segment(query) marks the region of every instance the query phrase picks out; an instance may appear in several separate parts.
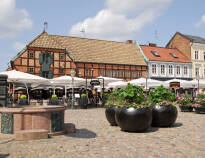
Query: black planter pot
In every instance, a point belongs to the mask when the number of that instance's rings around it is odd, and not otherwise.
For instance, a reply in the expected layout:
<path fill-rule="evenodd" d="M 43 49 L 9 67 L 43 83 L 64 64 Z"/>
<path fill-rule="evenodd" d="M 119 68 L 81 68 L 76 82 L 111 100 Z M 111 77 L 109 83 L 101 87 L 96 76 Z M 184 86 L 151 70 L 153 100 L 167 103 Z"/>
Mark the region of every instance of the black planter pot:
<path fill-rule="evenodd" d="M 53 105 L 59 105 L 59 101 L 58 98 L 51 98 L 50 101 L 50 103 L 48 104 Z"/>
<path fill-rule="evenodd" d="M 111 126 L 117 126 L 117 123 L 115 119 L 115 115 L 116 111 L 118 108 L 114 106 L 112 107 L 110 107 L 106 108 L 105 113 L 107 119 Z"/>
<path fill-rule="evenodd" d="M 172 105 L 167 105 L 169 106 L 153 106 L 152 111 L 152 126 L 155 127 L 168 127 L 172 125 L 176 121 L 178 112 L 176 107 Z"/>
<path fill-rule="evenodd" d="M 194 107 L 196 113 L 203 114 L 205 114 L 205 107 Z"/>
<path fill-rule="evenodd" d="M 116 112 L 115 117 L 116 121 L 120 127 L 123 131 L 127 131 L 134 132 L 139 131 L 144 131 L 149 128 L 152 122 L 152 112 L 150 108 L 143 108 L 139 109 L 133 108 L 119 108 Z"/>
<path fill-rule="evenodd" d="M 193 107 L 191 106 L 181 105 L 183 106 L 179 106 L 179 107 L 182 113 L 183 112 L 192 112 L 193 111 Z"/>

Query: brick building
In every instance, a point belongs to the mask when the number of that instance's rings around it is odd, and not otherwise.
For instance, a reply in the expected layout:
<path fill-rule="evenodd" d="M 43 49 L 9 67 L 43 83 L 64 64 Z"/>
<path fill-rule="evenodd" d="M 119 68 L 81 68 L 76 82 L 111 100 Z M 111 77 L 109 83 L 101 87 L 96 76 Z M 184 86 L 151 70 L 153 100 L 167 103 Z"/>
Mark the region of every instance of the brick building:
<path fill-rule="evenodd" d="M 75 70 L 77 76 L 85 78 L 94 78 L 100 76 L 105 76 L 110 77 L 121 78 L 125 80 L 129 80 L 134 79 L 145 76 L 147 70 L 147 66 L 136 45 L 130 41 L 126 43 L 120 42 L 100 40 L 84 38 L 72 37 L 67 36 L 51 35 L 46 32 L 43 32 L 39 35 L 32 41 L 20 52 L 11 60 L 11 68 L 16 70 L 33 74 L 48 78 L 53 78 L 65 75 L 70 75 L 71 68 Z"/>
<path fill-rule="evenodd" d="M 176 48 L 182 52 L 183 54 L 187 56 L 192 63 L 192 78 L 205 78 L 205 39 L 201 37 L 189 35 L 181 34 L 183 33 L 176 32 L 175 34 L 165 47 L 170 48 Z"/>

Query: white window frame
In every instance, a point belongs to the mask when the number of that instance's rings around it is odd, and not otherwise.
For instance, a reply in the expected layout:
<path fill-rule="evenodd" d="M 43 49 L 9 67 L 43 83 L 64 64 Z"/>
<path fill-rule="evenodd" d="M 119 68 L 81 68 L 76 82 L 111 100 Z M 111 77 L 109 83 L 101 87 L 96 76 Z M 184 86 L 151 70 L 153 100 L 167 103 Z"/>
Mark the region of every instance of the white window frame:
<path fill-rule="evenodd" d="M 197 60 L 199 60 L 199 52 L 200 51 L 196 50 L 194 55 L 194 59 Z"/>
<path fill-rule="evenodd" d="M 28 67 L 28 73 L 35 73 L 35 71 L 34 67 Z M 32 70 L 32 71 L 31 72 L 31 70 Z"/>
<path fill-rule="evenodd" d="M 152 75 L 157 75 L 157 65 L 156 64 L 152 64 Z M 153 70 L 154 70 L 154 71 L 153 72 Z"/>
<path fill-rule="evenodd" d="M 181 75 L 181 66 L 180 65 L 176 65 L 176 76 L 180 76 Z M 179 70 L 179 73 L 178 73 L 178 70 Z M 180 68 L 178 69 L 178 68 Z"/>
<path fill-rule="evenodd" d="M 174 66 L 170 64 L 168 67 L 168 72 L 169 76 L 173 76 L 174 74 Z M 172 70 L 171 68 L 172 74 L 170 74 L 170 73 L 170 66 L 172 66 Z"/>
<path fill-rule="evenodd" d="M 160 74 L 164 76 L 166 75 L 166 68 L 165 64 L 161 64 L 160 67 Z M 162 67 L 164 67 L 164 73 L 162 73 Z"/>
<path fill-rule="evenodd" d="M 187 78 L 188 74 L 188 66 L 186 64 L 184 67 L 184 76 L 186 76 Z M 187 73 L 185 75 L 185 69 L 186 67 L 186 71 Z"/>
<path fill-rule="evenodd" d="M 199 67 L 195 67 L 195 76 L 197 78 L 197 76 L 200 76 L 200 68 Z M 197 75 L 197 72 L 198 72 L 198 75 Z M 198 71 L 197 71 L 198 70 Z"/>

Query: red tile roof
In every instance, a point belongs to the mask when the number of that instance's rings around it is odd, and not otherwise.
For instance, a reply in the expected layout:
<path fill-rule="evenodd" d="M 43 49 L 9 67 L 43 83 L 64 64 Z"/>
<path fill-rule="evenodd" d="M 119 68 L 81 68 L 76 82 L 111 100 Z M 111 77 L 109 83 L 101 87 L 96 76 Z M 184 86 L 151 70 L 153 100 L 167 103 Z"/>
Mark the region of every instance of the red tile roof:
<path fill-rule="evenodd" d="M 191 63 L 191 61 L 181 52 L 177 49 L 170 48 L 156 47 L 141 45 L 140 46 L 145 56 L 151 61 L 159 61 L 174 62 L 178 62 Z M 157 53 L 159 56 L 160 57 L 155 56 L 152 52 L 152 51 Z M 175 54 L 177 58 L 175 58 L 169 53 L 171 53 Z"/>

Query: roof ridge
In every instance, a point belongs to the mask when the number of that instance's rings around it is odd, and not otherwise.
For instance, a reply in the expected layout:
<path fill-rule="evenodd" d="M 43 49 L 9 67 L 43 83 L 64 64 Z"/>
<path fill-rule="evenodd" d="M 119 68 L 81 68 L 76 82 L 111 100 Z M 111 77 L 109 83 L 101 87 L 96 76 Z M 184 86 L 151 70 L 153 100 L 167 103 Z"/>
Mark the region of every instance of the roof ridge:
<path fill-rule="evenodd" d="M 129 44 L 136 44 L 134 43 L 129 43 L 117 41 L 109 40 L 105 40 L 93 38 L 77 37 L 75 36 L 69 36 L 61 35 L 49 34 L 49 36 L 54 36 L 65 37 L 72 38 L 85 39 L 90 40 L 101 41 L 112 42 L 116 43 Z M 135 41 L 134 39 L 133 41 Z"/>

